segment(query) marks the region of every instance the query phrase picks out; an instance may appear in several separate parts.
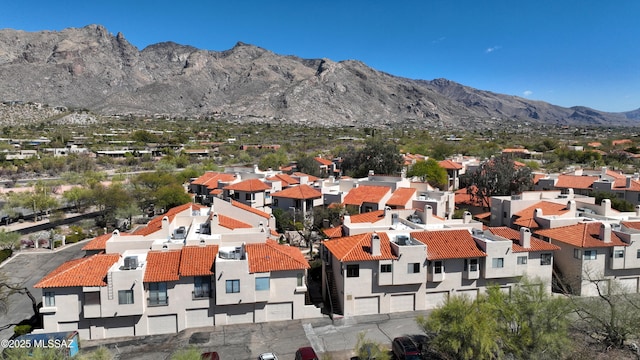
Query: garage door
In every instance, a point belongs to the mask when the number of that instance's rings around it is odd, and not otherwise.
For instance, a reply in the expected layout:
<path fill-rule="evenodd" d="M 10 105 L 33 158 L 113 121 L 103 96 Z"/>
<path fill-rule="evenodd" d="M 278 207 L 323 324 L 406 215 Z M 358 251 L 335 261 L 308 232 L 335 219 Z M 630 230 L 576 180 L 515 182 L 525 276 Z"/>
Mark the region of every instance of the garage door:
<path fill-rule="evenodd" d="M 160 334 L 177 333 L 177 316 L 174 314 L 170 315 L 152 316 L 148 316 L 148 330 L 150 335 Z"/>
<path fill-rule="evenodd" d="M 447 301 L 449 297 L 449 291 L 445 291 L 443 292 L 427 293 L 426 296 L 426 309 L 433 309 L 442 306 Z"/>
<path fill-rule="evenodd" d="M 189 328 L 209 326 L 213 326 L 214 324 L 213 316 L 209 316 L 208 309 L 191 309 L 186 311 L 186 327 Z"/>
<path fill-rule="evenodd" d="M 621 279 L 617 279 L 624 291 L 631 293 L 635 293 L 638 292 L 638 278 L 619 278 Z"/>
<path fill-rule="evenodd" d="M 391 298 L 391 305 L 390 303 L 391 312 L 395 312 L 414 311 L 414 294 L 406 294 L 404 295 L 392 295 Z"/>
<path fill-rule="evenodd" d="M 293 319 L 293 304 L 290 302 L 286 303 L 267 304 L 265 308 L 267 315 L 267 321 L 272 321 L 289 320 Z"/>
<path fill-rule="evenodd" d="M 105 337 L 109 338 L 114 337 L 131 336 L 135 336 L 135 320 L 131 317 L 116 317 L 114 318 L 106 319 L 105 330 Z"/>
<path fill-rule="evenodd" d="M 464 296 L 473 301 L 477 298 L 478 294 L 478 290 L 476 289 L 473 289 L 469 290 L 460 290 L 455 293 L 456 296 Z"/>
<path fill-rule="evenodd" d="M 247 305 L 235 305 L 224 307 L 229 309 L 227 309 L 227 324 L 233 324 L 254 323 L 254 312 L 253 305 L 245 304 Z"/>
<path fill-rule="evenodd" d="M 378 297 L 359 297 L 361 298 L 356 297 L 354 303 L 354 315 L 360 315 L 379 314 L 379 301 Z"/>

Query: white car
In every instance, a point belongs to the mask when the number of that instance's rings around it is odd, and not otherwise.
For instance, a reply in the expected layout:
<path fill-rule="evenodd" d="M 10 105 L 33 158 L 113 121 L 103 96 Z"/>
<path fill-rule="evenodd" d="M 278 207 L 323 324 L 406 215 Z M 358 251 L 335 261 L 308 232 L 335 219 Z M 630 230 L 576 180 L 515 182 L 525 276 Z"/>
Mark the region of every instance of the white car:
<path fill-rule="evenodd" d="M 271 352 L 272 353 L 264 353 L 260 355 L 259 354 L 258 360 L 278 360 L 276 354 Z"/>

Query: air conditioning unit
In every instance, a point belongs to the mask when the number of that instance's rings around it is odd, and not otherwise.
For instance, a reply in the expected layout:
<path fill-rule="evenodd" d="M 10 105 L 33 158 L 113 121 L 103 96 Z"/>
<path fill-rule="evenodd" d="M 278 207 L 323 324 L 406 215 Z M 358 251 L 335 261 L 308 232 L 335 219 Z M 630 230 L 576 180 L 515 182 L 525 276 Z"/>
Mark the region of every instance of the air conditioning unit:
<path fill-rule="evenodd" d="M 133 270 L 137 268 L 138 266 L 138 257 L 136 256 L 128 256 L 124 258 L 124 263 L 123 270 Z"/>
<path fill-rule="evenodd" d="M 186 228 L 183 226 L 180 227 L 174 230 L 173 238 L 178 240 L 185 239 L 186 237 Z"/>

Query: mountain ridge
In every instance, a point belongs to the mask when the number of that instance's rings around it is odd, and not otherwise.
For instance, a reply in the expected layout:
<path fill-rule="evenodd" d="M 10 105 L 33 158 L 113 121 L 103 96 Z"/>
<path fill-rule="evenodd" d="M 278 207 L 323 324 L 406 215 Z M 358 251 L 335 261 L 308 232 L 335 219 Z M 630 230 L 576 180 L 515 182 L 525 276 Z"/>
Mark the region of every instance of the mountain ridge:
<path fill-rule="evenodd" d="M 125 114 L 144 115 L 161 114 L 186 117 L 210 116 L 248 121 L 301 123 L 323 126 L 390 126 L 472 128 L 494 128 L 506 122 L 521 124 L 561 125 L 634 126 L 640 118 L 640 109 L 623 113 L 609 113 L 581 106 L 566 108 L 538 101 L 476 89 L 445 79 L 424 80 L 408 79 L 376 70 L 357 60 L 304 59 L 293 55 L 279 55 L 269 50 L 239 41 L 230 49 L 222 51 L 204 50 L 170 41 L 150 45 L 141 50 L 128 42 L 122 32 L 114 35 L 101 25 L 89 25 L 82 28 L 70 28 L 59 31 L 28 32 L 8 29 L 0 30 L 0 101 L 16 100 L 87 109 L 102 115 Z"/>

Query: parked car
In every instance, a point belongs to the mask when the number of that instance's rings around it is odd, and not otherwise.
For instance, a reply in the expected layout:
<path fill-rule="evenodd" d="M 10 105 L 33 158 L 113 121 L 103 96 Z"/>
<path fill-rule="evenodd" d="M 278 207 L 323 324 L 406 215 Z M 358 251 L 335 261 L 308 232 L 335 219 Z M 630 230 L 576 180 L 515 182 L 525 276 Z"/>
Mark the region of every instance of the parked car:
<path fill-rule="evenodd" d="M 220 358 L 217 352 L 207 352 L 201 354 L 201 359 L 204 360 L 220 360 Z"/>
<path fill-rule="evenodd" d="M 259 355 L 258 360 L 278 360 L 278 359 L 275 353 L 269 352 L 271 353 L 264 353 Z"/>
<path fill-rule="evenodd" d="M 392 350 L 394 355 L 396 359 L 401 360 L 421 360 L 420 353 L 418 346 L 408 337 L 404 336 L 394 338 L 392 345 Z"/>
<path fill-rule="evenodd" d="M 296 351 L 295 360 L 317 360 L 319 359 L 317 355 L 312 347 L 304 347 L 300 348 Z"/>

